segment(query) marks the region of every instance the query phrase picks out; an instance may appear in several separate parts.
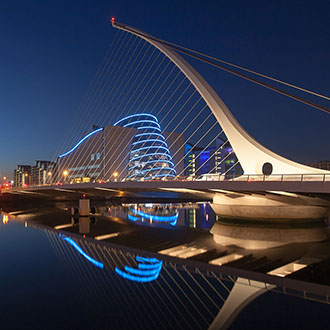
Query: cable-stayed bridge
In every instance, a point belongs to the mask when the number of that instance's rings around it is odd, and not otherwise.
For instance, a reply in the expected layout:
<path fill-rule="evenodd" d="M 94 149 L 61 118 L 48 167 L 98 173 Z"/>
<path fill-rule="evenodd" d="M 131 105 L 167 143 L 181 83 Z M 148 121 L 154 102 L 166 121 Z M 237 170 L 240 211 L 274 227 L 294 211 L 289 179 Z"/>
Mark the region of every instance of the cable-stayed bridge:
<path fill-rule="evenodd" d="M 91 189 L 100 190 L 109 196 L 119 192 L 162 191 L 193 195 L 203 200 L 212 200 L 216 212 L 221 215 L 239 216 L 249 210 L 247 217 L 274 217 L 273 210 L 280 208 L 289 217 L 302 217 L 303 213 L 309 217 L 326 217 L 329 204 L 329 192 L 330 172 L 300 164 L 276 154 L 259 143 L 240 125 L 220 97 L 197 71 L 178 52 L 201 59 L 200 53 L 194 52 L 154 37 L 134 28 L 113 21 L 112 24 L 118 31 L 87 93 L 77 114 L 77 121 L 59 146 L 44 182 L 47 186 L 37 188 L 15 189 L 10 193 L 37 194 L 52 190 L 59 192 L 86 191 L 92 196 Z M 328 109 L 226 68 L 235 74 L 318 109 L 328 112 Z M 329 98 L 284 82 L 289 86 L 320 97 Z M 215 66 L 219 65 L 204 58 L 206 62 Z M 230 206 L 224 210 L 223 204 Z"/>

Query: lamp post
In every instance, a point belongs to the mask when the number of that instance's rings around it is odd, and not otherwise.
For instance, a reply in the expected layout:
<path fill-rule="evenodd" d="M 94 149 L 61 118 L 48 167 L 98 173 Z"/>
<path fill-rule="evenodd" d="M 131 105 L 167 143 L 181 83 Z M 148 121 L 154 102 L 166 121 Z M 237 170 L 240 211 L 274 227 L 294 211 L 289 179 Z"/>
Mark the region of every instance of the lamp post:
<path fill-rule="evenodd" d="M 118 175 L 119 175 L 117 171 L 113 173 L 114 180 L 116 183 L 117 179 Z"/>
<path fill-rule="evenodd" d="M 67 170 L 64 170 L 63 172 L 64 182 L 66 182 L 66 179 L 69 173 Z"/>

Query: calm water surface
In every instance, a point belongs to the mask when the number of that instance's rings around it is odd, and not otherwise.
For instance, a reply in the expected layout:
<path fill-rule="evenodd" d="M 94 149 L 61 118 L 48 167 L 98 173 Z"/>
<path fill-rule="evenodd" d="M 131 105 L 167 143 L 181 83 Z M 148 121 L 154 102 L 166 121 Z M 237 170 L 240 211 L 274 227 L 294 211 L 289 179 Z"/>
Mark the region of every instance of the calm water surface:
<path fill-rule="evenodd" d="M 162 260 L 161 254 L 155 261 L 149 255 L 105 245 L 78 234 L 78 230 L 71 236 L 53 229 L 55 221 L 60 224 L 71 222 L 71 216 L 54 211 L 31 217 L 30 213 L 14 216 L 3 215 L 0 228 L 1 294 L 2 299 L 0 305 L 1 325 L 3 329 L 202 329 L 207 329 L 219 312 L 234 285 L 234 281 L 225 281 L 197 269 L 191 269 Z M 329 329 L 328 317 L 330 309 L 329 305 L 268 291 L 256 299 L 241 312 L 231 325 L 231 329 Z M 176 220 L 177 209 L 166 206 L 154 209 L 148 216 L 145 208 L 132 205 L 124 208 L 102 209 L 103 216 L 91 222 L 89 231 L 95 231 L 110 219 L 115 224 L 121 221 L 126 231 L 139 233 L 155 226 L 167 240 L 187 235 L 196 228 L 204 235 L 209 235 L 208 231 L 215 222 L 215 215 L 206 204 L 197 207 L 180 209 Z M 123 274 L 132 274 L 132 269 L 136 271 L 130 279 Z M 151 241 L 155 236 L 151 230 L 148 234 Z M 161 215 L 170 217 L 167 222 L 165 218 L 156 218 Z M 128 214 L 136 218 L 129 220 Z"/>

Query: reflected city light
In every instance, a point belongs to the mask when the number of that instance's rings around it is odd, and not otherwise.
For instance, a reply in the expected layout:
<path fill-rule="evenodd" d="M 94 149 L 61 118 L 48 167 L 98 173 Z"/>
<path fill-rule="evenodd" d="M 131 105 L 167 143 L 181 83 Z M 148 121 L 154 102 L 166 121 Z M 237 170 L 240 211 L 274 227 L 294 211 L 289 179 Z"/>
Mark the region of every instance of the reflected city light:
<path fill-rule="evenodd" d="M 9 218 L 7 214 L 4 214 L 2 217 L 2 223 L 4 224 L 8 224 L 9 220 Z"/>
<path fill-rule="evenodd" d="M 144 257 L 136 256 L 136 260 L 138 263 L 138 268 L 134 268 L 127 266 L 123 267 L 125 271 L 121 270 L 117 267 L 115 267 L 116 273 L 122 277 L 129 280 L 142 283 L 149 282 L 157 279 L 162 268 L 162 262 L 156 258 L 148 258 Z"/>
<path fill-rule="evenodd" d="M 179 214 L 179 212 L 175 209 L 167 210 L 169 209 L 161 209 L 150 207 L 149 208 L 146 203 L 143 211 L 142 212 L 141 208 L 134 207 L 136 208 L 129 208 L 129 212 L 134 214 L 128 214 L 128 219 L 135 222 L 139 220 L 150 220 L 150 222 L 156 222 L 167 223 L 173 226 L 175 226 L 176 225 Z M 175 214 L 165 215 L 161 215 L 158 213 L 163 213 L 168 212 L 172 212 Z"/>
<path fill-rule="evenodd" d="M 59 232 L 59 237 L 66 241 L 67 242 L 72 246 L 85 258 L 90 262 L 96 266 L 102 269 L 104 268 L 104 264 L 98 261 L 97 261 L 85 253 L 77 243 L 72 239 L 71 238 L 60 233 Z"/>

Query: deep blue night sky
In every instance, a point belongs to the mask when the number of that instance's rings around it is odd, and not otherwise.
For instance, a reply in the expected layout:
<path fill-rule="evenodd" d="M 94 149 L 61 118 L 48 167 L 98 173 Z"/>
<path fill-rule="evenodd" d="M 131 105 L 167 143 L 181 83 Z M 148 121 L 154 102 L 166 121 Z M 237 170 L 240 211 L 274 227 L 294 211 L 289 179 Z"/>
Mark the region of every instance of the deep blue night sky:
<path fill-rule="evenodd" d="M 32 164 L 37 159 L 52 159 L 61 138 L 74 123 L 74 115 L 115 33 L 108 20 L 114 15 L 118 21 L 139 28 L 156 36 L 206 53 L 321 93 L 330 96 L 330 4 L 326 1 L 151 1 L 32 1 L 2 0 L 0 4 L 0 26 L 1 36 L 0 69 L 1 148 L 0 175 L 11 176 L 16 164 Z M 213 68 L 198 64 L 198 69 L 219 94 L 242 125 L 260 142 L 274 151 L 297 161 L 306 162 L 330 159 L 330 115 L 306 106 Z M 330 107 L 330 103 L 309 97 L 309 99 Z"/>

